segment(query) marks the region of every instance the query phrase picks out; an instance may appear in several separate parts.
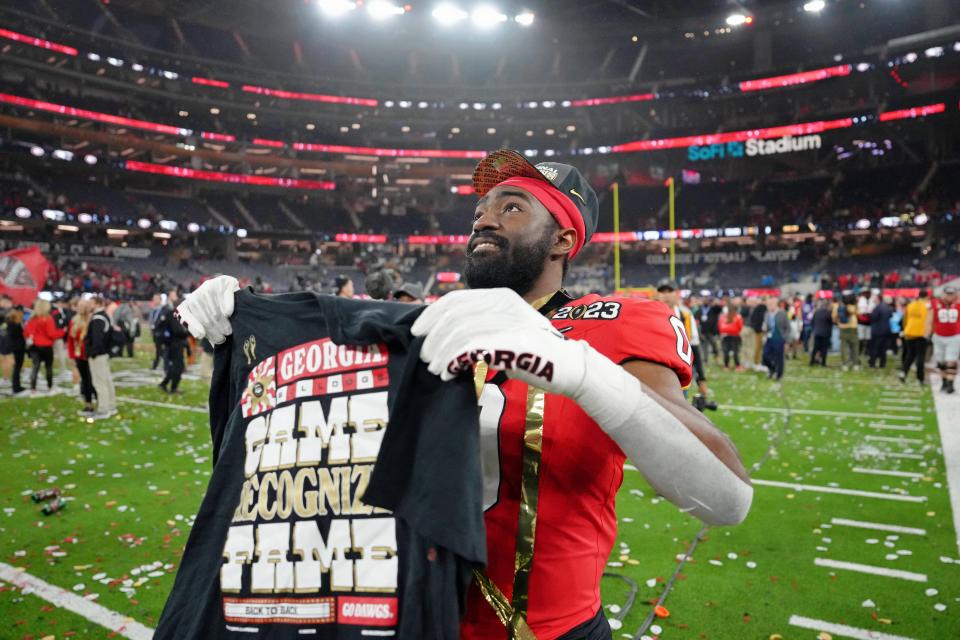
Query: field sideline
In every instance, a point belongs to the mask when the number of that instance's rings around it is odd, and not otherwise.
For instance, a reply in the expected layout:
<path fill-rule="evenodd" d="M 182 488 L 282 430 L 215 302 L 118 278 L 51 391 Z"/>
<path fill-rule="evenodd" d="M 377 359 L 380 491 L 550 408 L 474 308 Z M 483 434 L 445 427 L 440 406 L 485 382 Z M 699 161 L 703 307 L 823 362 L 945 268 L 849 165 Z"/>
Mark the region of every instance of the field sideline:
<path fill-rule="evenodd" d="M 781 390 L 758 374 L 735 374 L 708 368 L 721 410 L 711 416 L 735 441 L 757 484 L 753 509 L 746 523 L 734 529 L 705 529 L 658 497 L 630 465 L 618 501 L 620 531 L 603 586 L 604 603 L 616 638 L 634 638 L 640 631 L 652 638 L 812 638 L 935 639 L 960 637 L 960 557 L 939 430 L 951 427 L 960 437 L 960 398 L 947 399 L 941 408 L 953 424 L 938 427 L 931 392 L 898 382 L 891 371 L 842 374 L 837 368 L 813 369 L 791 360 Z M 4 471 L 0 479 L 0 639 L 149 637 L 173 581 L 179 557 L 210 474 L 210 448 L 205 409 L 205 386 L 195 378 L 184 383 L 185 394 L 171 399 L 153 386 L 160 375 L 149 371 L 146 353 L 117 362 L 121 415 L 93 424 L 74 415 L 80 404 L 70 395 L 0 400 L 0 463 Z M 58 486 L 69 500 L 66 510 L 46 518 L 28 498 L 32 490 Z M 662 600 L 664 617 L 653 617 L 653 606 Z M 627 607 L 632 583 L 636 589 L 634 605 Z M 693 556 L 680 563 L 695 542 Z M 69 601 L 69 610 L 53 605 Z"/>

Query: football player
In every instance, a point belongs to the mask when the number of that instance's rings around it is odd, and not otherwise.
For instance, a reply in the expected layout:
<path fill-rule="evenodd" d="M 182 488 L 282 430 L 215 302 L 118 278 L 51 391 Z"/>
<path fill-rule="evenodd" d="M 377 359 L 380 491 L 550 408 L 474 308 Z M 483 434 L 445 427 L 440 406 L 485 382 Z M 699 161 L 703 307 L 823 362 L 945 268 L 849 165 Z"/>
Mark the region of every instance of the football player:
<path fill-rule="evenodd" d="M 480 406 L 488 566 L 471 587 L 461 638 L 607 639 L 612 635 L 601 606 L 600 580 L 617 533 L 615 499 L 628 458 L 660 494 L 686 512 L 712 525 L 735 525 L 745 519 L 752 500 L 752 486 L 732 441 L 686 401 L 681 390 L 691 382 L 692 350 L 681 320 L 662 302 L 594 295 L 574 299 L 561 289 L 565 272 L 597 228 L 598 198 L 577 168 L 559 163 L 530 164 L 517 150 L 498 150 L 481 161 L 473 175 L 477 201 L 463 274 L 470 289 L 449 293 L 423 311 L 411 330 L 424 338 L 420 354 L 432 372 L 444 378 L 474 375 Z M 204 284 L 179 309 L 190 330 L 217 343 L 228 334 L 235 280 L 221 277 Z"/>

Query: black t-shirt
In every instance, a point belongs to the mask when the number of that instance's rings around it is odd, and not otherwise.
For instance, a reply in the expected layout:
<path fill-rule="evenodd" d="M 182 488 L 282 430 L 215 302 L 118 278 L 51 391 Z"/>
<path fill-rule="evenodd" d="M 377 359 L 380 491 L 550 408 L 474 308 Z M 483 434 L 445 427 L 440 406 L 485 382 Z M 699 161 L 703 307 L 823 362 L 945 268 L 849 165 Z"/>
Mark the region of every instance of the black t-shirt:
<path fill-rule="evenodd" d="M 172 591 L 160 619 L 155 638 L 315 639 L 320 640 L 388 637 L 445 640 L 459 637 L 459 620 L 472 569 L 485 564 L 477 403 L 470 380 L 441 383 L 419 360 L 420 340 L 414 340 L 408 330 L 423 308 L 399 303 L 359 301 L 305 293 L 264 296 L 247 289 L 236 293 L 232 337 L 216 350 L 210 402 L 214 471 L 189 538 Z"/>

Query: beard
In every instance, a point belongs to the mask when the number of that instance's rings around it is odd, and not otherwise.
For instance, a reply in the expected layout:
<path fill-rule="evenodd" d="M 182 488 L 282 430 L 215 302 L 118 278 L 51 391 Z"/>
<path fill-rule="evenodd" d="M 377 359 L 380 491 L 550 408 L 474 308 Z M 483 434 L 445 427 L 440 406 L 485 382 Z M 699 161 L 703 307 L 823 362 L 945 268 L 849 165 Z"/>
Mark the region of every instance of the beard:
<path fill-rule="evenodd" d="M 479 238 L 495 243 L 499 250 L 491 253 L 477 253 L 467 250 L 463 276 L 470 289 L 505 287 L 515 291 L 518 295 L 523 296 L 530 292 L 545 270 L 546 263 L 553 241 L 553 229 L 548 227 L 540 237 L 528 244 L 514 244 L 502 237 L 492 233 L 477 233 L 472 236 L 471 244 Z"/>

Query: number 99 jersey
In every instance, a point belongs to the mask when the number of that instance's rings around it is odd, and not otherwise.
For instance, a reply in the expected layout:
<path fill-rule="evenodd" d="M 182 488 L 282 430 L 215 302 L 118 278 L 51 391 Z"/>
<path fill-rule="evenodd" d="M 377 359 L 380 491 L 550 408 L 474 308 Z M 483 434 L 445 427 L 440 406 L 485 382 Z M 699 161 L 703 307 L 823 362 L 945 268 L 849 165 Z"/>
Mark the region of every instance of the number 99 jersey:
<path fill-rule="evenodd" d="M 616 537 L 615 497 L 623 479 L 625 457 L 616 444 L 571 399 L 548 393 L 545 399 L 537 513 L 532 568 L 529 582 L 527 622 L 539 640 L 553 639 L 595 616 L 601 604 L 599 582 Z M 506 377 L 502 372 L 490 371 L 479 399 L 488 562 L 487 575 L 508 599 L 512 598 L 516 541 L 521 496 L 523 443 L 529 385 Z M 590 295 L 564 304 L 551 315 L 552 324 L 569 339 L 583 340 L 617 364 L 640 359 L 665 366 L 676 372 L 678 388 L 691 384 L 691 348 L 681 321 L 662 303 L 648 300 Z M 461 627 L 461 639 L 470 640 L 507 638 L 505 629 L 474 583 L 470 590 L 467 613 Z"/>
<path fill-rule="evenodd" d="M 960 335 L 960 302 L 945 303 L 941 300 L 935 299 L 931 301 L 931 310 L 933 314 L 933 331 L 934 335 L 945 337 Z"/>

